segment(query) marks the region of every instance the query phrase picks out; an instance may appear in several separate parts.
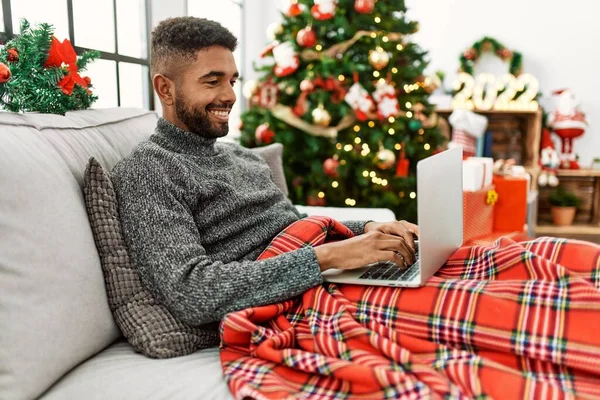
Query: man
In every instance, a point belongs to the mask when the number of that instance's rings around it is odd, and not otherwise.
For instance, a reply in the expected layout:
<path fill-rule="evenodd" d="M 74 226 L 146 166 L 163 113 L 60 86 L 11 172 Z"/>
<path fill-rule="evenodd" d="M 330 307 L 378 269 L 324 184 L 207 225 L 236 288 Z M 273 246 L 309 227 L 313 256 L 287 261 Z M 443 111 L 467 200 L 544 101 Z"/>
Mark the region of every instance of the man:
<path fill-rule="evenodd" d="M 259 156 L 236 144 L 216 141 L 228 133 L 228 117 L 236 99 L 233 87 L 239 77 L 233 55 L 238 39 L 216 22 L 189 17 L 164 20 L 152 33 L 151 70 L 153 86 L 161 101 L 163 113 L 151 138 L 141 144 L 114 168 L 112 178 L 118 198 L 124 236 L 144 283 L 165 306 L 180 320 L 193 326 L 219 321 L 226 313 L 245 308 L 277 302 L 293 297 L 322 282 L 321 271 L 331 268 L 352 269 L 380 260 L 392 260 L 400 264 L 414 261 L 413 234 L 417 233 L 417 226 L 404 222 L 381 223 L 350 221 L 344 223 L 358 236 L 344 241 L 301 249 L 262 261 L 254 261 L 279 232 L 299 218 L 298 212 L 270 178 L 268 166 Z"/>

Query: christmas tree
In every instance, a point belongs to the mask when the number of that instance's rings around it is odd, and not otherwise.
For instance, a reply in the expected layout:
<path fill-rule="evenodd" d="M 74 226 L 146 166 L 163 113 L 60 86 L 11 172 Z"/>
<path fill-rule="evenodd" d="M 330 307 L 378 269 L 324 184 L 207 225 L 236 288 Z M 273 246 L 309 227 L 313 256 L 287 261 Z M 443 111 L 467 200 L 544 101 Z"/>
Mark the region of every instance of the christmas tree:
<path fill-rule="evenodd" d="M 418 23 L 408 20 L 404 0 L 291 0 L 282 14 L 282 23 L 270 28 L 272 41 L 261 54 L 266 63 L 255 68 L 262 74 L 258 81 L 245 83 L 244 92 L 249 98 L 249 109 L 242 115 L 241 144 L 247 147 L 264 146 L 276 141 L 284 145 L 284 168 L 292 202 L 297 204 L 337 206 L 384 207 L 392 209 L 398 218 L 416 222 L 416 162 L 433 154 L 445 140 L 437 126 L 437 117 L 427 99 L 435 87 L 434 80 L 424 76 L 426 52 L 411 40 L 411 35 L 418 30 Z"/>
<path fill-rule="evenodd" d="M 97 98 L 92 92 L 91 80 L 88 76 L 81 77 L 80 72 L 84 71 L 88 63 L 99 57 L 99 51 L 85 51 L 79 57 L 68 39 L 60 41 L 53 35 L 54 27 L 44 22 L 33 28 L 27 20 L 23 19 L 20 25 L 21 34 L 6 43 L 0 51 L 0 106 L 7 111 L 18 112 L 34 112 L 64 114 L 68 111 L 89 108 Z"/>

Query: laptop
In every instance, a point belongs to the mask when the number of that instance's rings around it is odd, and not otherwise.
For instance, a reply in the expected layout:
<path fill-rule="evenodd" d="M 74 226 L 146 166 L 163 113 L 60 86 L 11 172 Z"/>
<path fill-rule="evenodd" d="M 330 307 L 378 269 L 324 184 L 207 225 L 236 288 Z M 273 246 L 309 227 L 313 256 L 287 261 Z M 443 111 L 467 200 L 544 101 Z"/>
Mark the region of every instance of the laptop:
<path fill-rule="evenodd" d="M 323 272 L 323 279 L 327 282 L 400 287 L 420 287 L 434 274 L 463 243 L 462 148 L 458 147 L 441 152 L 420 161 L 417 165 L 417 189 L 419 237 L 415 242 L 417 256 L 414 264 L 402 268 L 391 261 L 373 263 L 354 270 L 329 269 Z"/>

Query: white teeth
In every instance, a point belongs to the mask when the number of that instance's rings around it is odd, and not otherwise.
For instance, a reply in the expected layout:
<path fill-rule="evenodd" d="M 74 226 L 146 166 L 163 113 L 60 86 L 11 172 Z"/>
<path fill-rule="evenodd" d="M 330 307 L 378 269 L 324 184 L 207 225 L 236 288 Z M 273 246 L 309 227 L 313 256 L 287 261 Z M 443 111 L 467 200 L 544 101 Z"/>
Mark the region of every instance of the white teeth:
<path fill-rule="evenodd" d="M 222 117 L 228 116 L 229 113 L 226 111 L 209 111 L 212 113 L 218 116 L 224 116 Z"/>

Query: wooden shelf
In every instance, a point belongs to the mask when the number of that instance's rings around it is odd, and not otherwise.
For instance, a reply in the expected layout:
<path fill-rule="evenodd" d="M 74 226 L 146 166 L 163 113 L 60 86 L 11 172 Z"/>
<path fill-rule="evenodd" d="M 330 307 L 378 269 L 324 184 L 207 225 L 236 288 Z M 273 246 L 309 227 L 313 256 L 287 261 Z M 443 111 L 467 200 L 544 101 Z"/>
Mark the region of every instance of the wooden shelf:
<path fill-rule="evenodd" d="M 576 170 L 576 169 L 572 170 L 566 169 L 559 169 L 556 174 L 560 177 L 560 176 L 569 177 L 600 177 L 600 169 L 580 169 Z"/>
<path fill-rule="evenodd" d="M 571 226 L 564 226 L 564 227 L 552 225 L 540 225 L 536 226 L 534 230 L 536 235 L 600 235 L 600 225 L 590 224 L 576 224 Z"/>
<path fill-rule="evenodd" d="M 541 113 L 541 109 L 535 110 L 480 110 L 474 109 L 476 110 L 470 110 L 476 113 L 483 114 L 499 114 L 520 115 L 528 115 Z M 440 114 L 450 114 L 456 109 L 442 108 L 437 108 L 435 111 Z"/>

